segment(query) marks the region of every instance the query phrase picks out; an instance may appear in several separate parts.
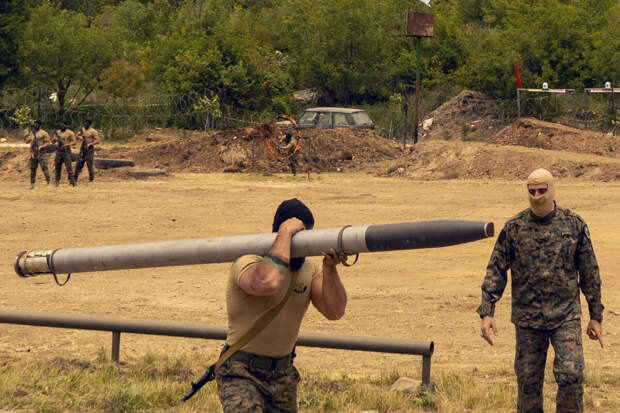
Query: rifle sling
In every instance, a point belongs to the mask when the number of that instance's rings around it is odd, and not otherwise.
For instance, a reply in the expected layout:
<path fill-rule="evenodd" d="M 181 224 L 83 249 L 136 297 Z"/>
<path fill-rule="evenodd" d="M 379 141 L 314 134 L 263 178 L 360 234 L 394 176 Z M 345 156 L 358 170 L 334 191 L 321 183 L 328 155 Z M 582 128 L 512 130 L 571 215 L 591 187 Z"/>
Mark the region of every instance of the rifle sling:
<path fill-rule="evenodd" d="M 248 331 L 236 342 L 229 347 L 220 357 L 215 364 L 215 368 L 217 368 L 224 364 L 232 355 L 248 343 L 270 323 L 274 319 L 284 306 L 288 300 L 296 283 L 299 271 L 296 271 L 291 273 L 290 282 L 286 294 L 280 302 L 262 315 Z"/>

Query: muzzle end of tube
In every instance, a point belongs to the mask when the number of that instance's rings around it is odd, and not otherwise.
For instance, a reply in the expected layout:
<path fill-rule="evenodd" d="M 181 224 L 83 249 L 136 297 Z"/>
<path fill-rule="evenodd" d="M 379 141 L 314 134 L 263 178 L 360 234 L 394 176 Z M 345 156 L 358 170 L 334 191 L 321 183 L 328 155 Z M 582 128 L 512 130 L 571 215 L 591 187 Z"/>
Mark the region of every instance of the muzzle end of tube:
<path fill-rule="evenodd" d="M 487 237 L 491 237 L 494 236 L 494 225 L 491 221 L 490 223 L 486 223 L 484 227 L 484 232 Z"/>

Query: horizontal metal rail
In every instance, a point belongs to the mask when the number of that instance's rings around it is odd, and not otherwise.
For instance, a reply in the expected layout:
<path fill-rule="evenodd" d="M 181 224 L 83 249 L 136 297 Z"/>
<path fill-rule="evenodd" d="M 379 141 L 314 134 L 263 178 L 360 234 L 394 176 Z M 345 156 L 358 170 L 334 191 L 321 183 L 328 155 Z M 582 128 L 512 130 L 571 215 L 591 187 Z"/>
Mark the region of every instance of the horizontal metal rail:
<path fill-rule="evenodd" d="M 104 331 L 111 331 L 113 335 L 111 357 L 113 361 L 118 362 L 120 353 L 120 332 L 130 333 L 221 340 L 225 340 L 227 331 L 225 327 L 197 323 L 156 321 L 152 320 L 125 319 L 52 313 L 37 313 L 14 311 L 0 311 L 0 323 L 48 327 Z M 404 339 L 390 339 L 378 337 L 372 337 L 301 333 L 297 341 L 298 346 L 327 348 L 402 354 L 419 355 L 423 356 L 422 375 L 422 383 L 426 386 L 430 385 L 431 358 L 434 352 L 434 345 L 432 341 Z"/>

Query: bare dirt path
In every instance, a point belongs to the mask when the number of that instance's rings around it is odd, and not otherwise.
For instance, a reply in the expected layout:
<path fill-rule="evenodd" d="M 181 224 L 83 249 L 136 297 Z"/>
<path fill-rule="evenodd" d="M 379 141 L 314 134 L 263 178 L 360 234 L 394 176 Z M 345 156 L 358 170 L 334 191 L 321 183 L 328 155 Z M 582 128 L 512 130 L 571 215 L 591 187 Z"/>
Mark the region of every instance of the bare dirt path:
<path fill-rule="evenodd" d="M 225 283 L 228 264 L 222 264 L 76 274 L 65 287 L 57 287 L 50 277 L 18 278 L 12 269 L 14 256 L 22 250 L 104 245 L 269 232 L 273 213 L 280 200 L 297 196 L 314 209 L 316 228 L 442 219 L 460 219 L 495 222 L 497 234 L 505 221 L 527 205 L 522 182 L 494 180 L 461 180 L 419 181 L 397 178 L 380 178 L 362 174 L 326 174 L 304 177 L 214 174 L 178 174 L 168 178 L 121 181 L 104 177 L 91 184 L 71 188 L 64 183 L 58 188 L 39 185 L 31 192 L 26 181 L 0 182 L 0 276 L 2 280 L 0 310 L 32 311 L 225 324 Z M 311 308 L 301 331 L 434 340 L 436 351 L 433 360 L 433 371 L 512 371 L 515 332 L 510 322 L 510 288 L 496 309 L 500 334 L 494 347 L 487 346 L 479 336 L 479 321 L 474 311 L 479 302 L 480 286 L 495 238 L 447 248 L 361 255 L 358 265 L 340 270 L 348 290 L 349 305 L 344 319 L 329 323 Z M 620 371 L 620 264 L 620 182 L 559 181 L 558 204 L 575 210 L 588 222 L 602 273 L 606 348 L 600 351 L 597 343 L 584 339 L 587 368 L 613 373 Z M 109 354 L 111 333 L 4 325 L 0 329 L 0 359 L 57 356 L 95 358 L 102 347 Z M 366 353 L 300 348 L 297 364 L 308 371 L 328 371 L 332 373 L 371 374 L 411 367 L 411 376 L 419 376 L 420 358 Z M 124 334 L 121 343 L 121 359 L 128 360 L 151 353 L 188 354 L 214 354 L 221 342 Z"/>

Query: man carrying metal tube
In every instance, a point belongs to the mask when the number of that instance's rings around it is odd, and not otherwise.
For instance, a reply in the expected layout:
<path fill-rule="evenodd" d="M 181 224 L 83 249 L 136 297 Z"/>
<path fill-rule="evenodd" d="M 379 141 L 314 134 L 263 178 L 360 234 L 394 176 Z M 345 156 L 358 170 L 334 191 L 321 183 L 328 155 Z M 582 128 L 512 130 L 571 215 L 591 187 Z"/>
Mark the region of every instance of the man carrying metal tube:
<path fill-rule="evenodd" d="M 295 233 L 313 227 L 314 219 L 310 210 L 298 199 L 290 199 L 279 205 L 274 218 L 273 230 L 277 235 L 272 247 L 264 257 L 253 255 L 242 256 L 233 263 L 227 287 L 227 306 L 229 325 L 226 343 L 223 353 L 257 323 L 261 316 L 280 304 L 288 293 L 288 298 L 272 320 L 258 331 L 250 341 L 214 371 L 222 406 L 225 413 L 238 412 L 297 412 L 297 386 L 301 376 L 293 365 L 294 349 L 301 322 L 306 312 L 310 302 L 329 320 L 338 320 L 344 315 L 347 301 L 347 295 L 336 268 L 340 260 L 336 251 L 324 252 L 322 270 L 315 264 L 302 258 L 290 258 L 291 238 Z M 289 285 L 294 280 L 294 285 Z"/>
<path fill-rule="evenodd" d="M 555 355 L 553 370 L 558 387 L 556 402 L 558 413 L 583 412 L 583 376 L 584 362 L 582 344 L 580 290 L 588 302 L 590 319 L 587 329 L 588 338 L 598 341 L 603 348 L 602 326 L 601 280 L 587 225 L 576 213 L 556 205 L 554 180 L 552 175 L 544 169 L 536 169 L 527 179 L 530 207 L 508 221 L 499 235 L 490 260 L 482 287 L 482 301 L 477 311 L 481 318 L 481 336 L 492 346 L 491 332 L 497 335 L 494 313 L 495 304 L 501 297 L 507 282 L 507 270 L 511 269 L 512 297 L 512 321 L 516 328 L 516 340 L 515 369 L 518 385 L 517 409 L 519 413 L 543 413 L 542 393 L 547 352 L 550 343 L 554 347 Z"/>

